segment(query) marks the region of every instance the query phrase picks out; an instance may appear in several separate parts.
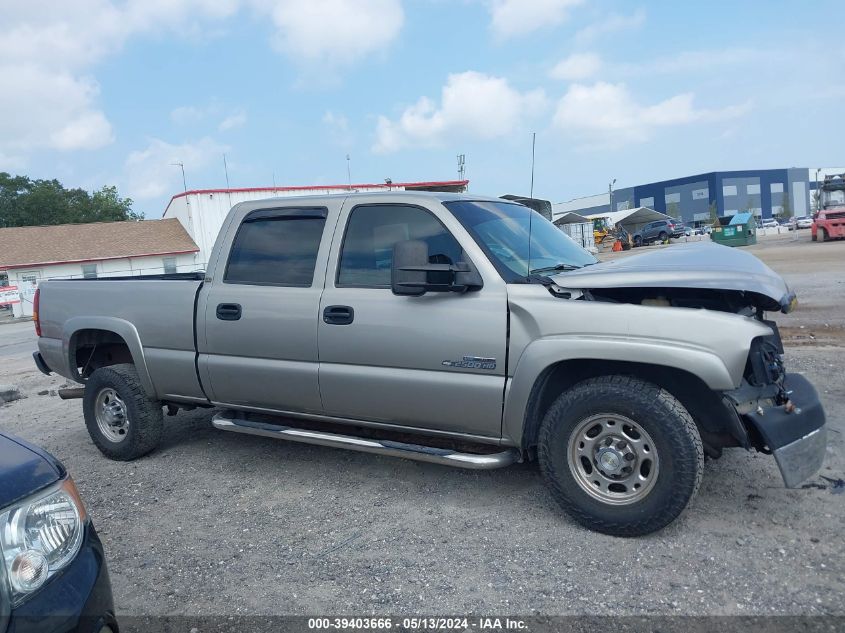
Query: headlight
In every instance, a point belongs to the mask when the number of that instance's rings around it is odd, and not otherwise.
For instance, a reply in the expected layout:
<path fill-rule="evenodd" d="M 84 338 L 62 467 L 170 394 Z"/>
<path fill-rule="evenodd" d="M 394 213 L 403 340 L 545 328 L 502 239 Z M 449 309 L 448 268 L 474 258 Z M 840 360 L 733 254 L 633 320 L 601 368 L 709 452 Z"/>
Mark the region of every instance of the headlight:
<path fill-rule="evenodd" d="M 14 607 L 46 583 L 48 579 L 70 563 L 79 551 L 83 538 L 85 511 L 73 480 L 69 478 L 59 484 L 4 511 L 0 516 L 0 548 Z"/>

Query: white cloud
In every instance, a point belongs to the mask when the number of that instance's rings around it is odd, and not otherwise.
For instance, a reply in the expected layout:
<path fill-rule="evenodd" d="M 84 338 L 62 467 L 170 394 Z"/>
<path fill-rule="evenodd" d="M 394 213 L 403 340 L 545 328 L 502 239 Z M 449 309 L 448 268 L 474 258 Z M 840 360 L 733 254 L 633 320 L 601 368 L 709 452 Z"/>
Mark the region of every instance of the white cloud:
<path fill-rule="evenodd" d="M 688 124 L 699 121 L 714 121 L 725 120 L 741 116 L 749 111 L 750 103 L 735 105 L 719 109 L 696 109 L 693 103 L 693 93 L 679 94 L 651 106 L 644 106 L 637 103 L 624 84 L 614 84 L 599 82 L 592 85 L 573 84 L 558 103 L 553 121 L 556 128 L 582 142 L 585 146 L 604 147 L 614 147 L 647 140 L 656 128 Z"/>
<path fill-rule="evenodd" d="M 96 149 L 113 141 L 113 131 L 103 112 L 96 107 L 95 102 L 99 91 L 96 82 L 88 78 L 76 77 L 68 73 L 31 65 L 19 64 L 6 64 L 0 61 L 0 83 L 4 88 L 0 94 L 0 153 L 8 153 L 23 156 L 34 150 L 45 148 L 63 150 Z"/>
<path fill-rule="evenodd" d="M 450 75 L 443 89 L 439 106 L 427 97 L 422 97 L 413 105 L 406 108 L 399 118 L 395 121 L 383 116 L 378 118 L 374 151 L 384 153 L 394 151 L 407 146 L 436 146 L 448 139 L 459 137 L 486 140 L 504 137 L 518 131 L 526 119 L 545 109 L 546 97 L 542 90 L 521 93 L 512 88 L 505 79 L 471 71 Z"/>
<path fill-rule="evenodd" d="M 602 62 L 600 57 L 593 53 L 575 53 L 557 63 L 549 72 L 549 76 L 554 79 L 565 80 L 569 81 L 586 79 L 595 75 L 602 68 Z"/>
<path fill-rule="evenodd" d="M 210 138 L 206 137 L 196 141 L 177 144 L 172 144 L 156 138 L 150 139 L 146 148 L 130 153 L 126 160 L 124 168 L 126 173 L 128 195 L 137 200 L 149 199 L 163 196 L 182 189 L 182 176 L 180 168 L 173 163 L 183 162 L 190 186 L 191 173 L 196 173 L 221 160 L 221 155 L 229 150 L 229 147 L 218 143 Z"/>
<path fill-rule="evenodd" d="M 506 38 L 525 35 L 538 29 L 556 26 L 568 20 L 570 10 L 583 2 L 583 0 L 492 0 L 490 7 L 492 20 L 491 27 L 497 37 Z"/>
<path fill-rule="evenodd" d="M 241 127 L 247 122 L 247 115 L 245 111 L 240 110 L 226 117 L 219 123 L 218 128 L 219 131 L 227 131 Z"/>
<path fill-rule="evenodd" d="M 575 40 L 580 43 L 585 43 L 592 42 L 601 37 L 623 31 L 639 29 L 646 22 L 646 14 L 643 9 L 639 9 L 632 14 L 624 15 L 615 13 L 611 14 L 592 24 L 577 31 L 575 36 Z"/>
<path fill-rule="evenodd" d="M 399 0 L 308 0 L 75 0 L 69 3 L 52 0 L 3 0 L 0 29 L 0 154 L 5 164 L 21 165 L 32 152 L 42 150 L 72 151 L 101 148 L 116 137 L 108 117 L 99 104 L 99 86 L 91 73 L 95 65 L 118 53 L 130 37 L 141 35 L 202 37 L 211 27 L 232 17 L 238 11 L 249 10 L 264 18 L 269 18 L 276 28 L 275 45 L 293 58 L 324 64 L 345 65 L 383 48 L 395 39 L 405 19 Z M 226 113 L 217 124 L 222 131 L 244 124 L 245 113 Z M 190 108 L 178 108 L 170 115 L 176 123 L 192 120 Z"/>
<path fill-rule="evenodd" d="M 277 49 L 299 60 L 314 64 L 328 64 L 332 66 L 345 66 L 386 47 L 397 37 L 404 23 L 404 14 L 400 0 L 309 0 L 305 2 L 298 0 L 257 0 L 256 5 L 260 10 L 268 13 L 277 30 L 274 43 Z"/>
<path fill-rule="evenodd" d="M 237 0 L 130 0 L 120 4 L 107 0 L 78 0 L 58 3 L 48 0 L 6 0 L 3 7 L 3 19 L 0 23 L 0 130 L 0 154 L 17 156 L 16 163 L 32 152 L 43 149 L 66 151 L 98 149 L 112 142 L 115 135 L 107 116 L 98 105 L 99 85 L 88 73 L 92 66 L 120 49 L 128 37 L 140 32 L 168 29 L 175 32 L 201 20 L 228 17 L 237 6 Z"/>

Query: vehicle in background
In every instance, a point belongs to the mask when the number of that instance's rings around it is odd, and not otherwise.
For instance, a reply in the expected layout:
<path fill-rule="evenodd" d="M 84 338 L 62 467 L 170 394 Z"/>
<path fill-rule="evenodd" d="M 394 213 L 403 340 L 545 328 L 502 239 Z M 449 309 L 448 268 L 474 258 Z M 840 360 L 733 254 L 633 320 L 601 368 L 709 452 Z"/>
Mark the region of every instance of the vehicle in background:
<path fill-rule="evenodd" d="M 802 217 L 797 219 L 796 225 L 795 225 L 797 229 L 808 229 L 812 228 L 813 224 L 813 218 L 809 217 Z"/>
<path fill-rule="evenodd" d="M 780 219 L 779 217 L 778 222 L 781 227 L 785 228 L 789 231 L 793 230 L 795 226 L 795 219 L 791 217 L 785 217 Z"/>
<path fill-rule="evenodd" d="M 669 224 L 672 228 L 671 236 L 676 238 L 684 236 L 685 234 L 686 225 L 682 222 L 675 221 L 673 222 L 670 221 Z"/>
<path fill-rule="evenodd" d="M 812 240 L 824 242 L 833 239 L 845 238 L 845 174 L 826 176 L 820 190 L 819 210 L 814 217 L 812 227 Z"/>
<path fill-rule="evenodd" d="M 683 233 L 684 235 L 688 237 L 693 235 L 693 228 L 688 226 L 684 226 Z"/>
<path fill-rule="evenodd" d="M 664 242 L 676 234 L 675 223 L 669 220 L 658 220 L 647 223 L 638 232 L 633 235 L 633 242 L 634 246 L 643 246 L 655 242 Z"/>
<path fill-rule="evenodd" d="M 594 241 L 596 245 L 602 244 L 606 238 L 613 235 L 613 228 L 608 219 L 606 218 L 595 218 L 593 221 L 593 227 Z"/>
<path fill-rule="evenodd" d="M 87 432 L 103 454 L 115 460 L 134 460 L 157 448 L 164 430 L 163 408 L 173 415 L 181 408 L 219 407 L 212 421 L 216 429 L 470 468 L 496 468 L 535 458 L 554 498 L 580 523 L 601 532 L 629 536 L 651 533 L 675 519 L 692 499 L 701 481 L 705 453 L 713 459 L 731 446 L 773 454 L 787 486 L 794 487 L 818 471 L 826 451 L 825 415 L 816 390 L 801 374 L 786 373 L 777 325 L 764 314 L 792 311 L 795 296 L 780 277 L 751 254 L 701 241 L 601 263 L 546 219 L 522 205 L 500 199 L 449 193 L 388 192 L 273 199 L 240 203 L 228 213 L 204 274 L 43 281 L 36 299 L 37 367 L 85 385 L 71 394 L 81 398 Z M 658 237 L 671 232 L 666 222 L 653 228 Z"/>
<path fill-rule="evenodd" d="M 761 226 L 763 228 L 776 228 L 780 226 L 777 220 L 773 218 L 769 218 L 762 221 Z"/>
<path fill-rule="evenodd" d="M 37 631 L 47 633 L 117 633 L 118 629 L 114 614 L 112 591 L 102 545 L 84 507 L 74 482 L 60 462 L 46 451 L 0 431 L 0 631 Z"/>

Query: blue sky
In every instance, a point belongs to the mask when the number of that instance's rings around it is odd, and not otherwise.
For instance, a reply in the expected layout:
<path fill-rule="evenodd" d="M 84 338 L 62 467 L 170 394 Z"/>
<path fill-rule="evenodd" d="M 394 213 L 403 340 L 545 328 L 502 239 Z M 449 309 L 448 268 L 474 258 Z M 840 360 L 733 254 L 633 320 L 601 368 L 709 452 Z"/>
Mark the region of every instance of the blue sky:
<path fill-rule="evenodd" d="M 78 0 L 70 4 L 43 0 L 5 0 L 0 33 L 0 169 L 91 189 L 114 183 L 149 217 L 160 217 L 169 197 L 182 189 L 180 170 L 169 163 L 184 161 L 189 188 L 225 187 L 222 154 L 226 155 L 232 187 L 346 183 L 346 154 L 350 154 L 354 182 L 455 179 L 457 154 L 464 153 L 472 191 L 487 194 L 528 193 L 532 131 L 537 133 L 535 195 L 558 201 L 603 191 L 614 177 L 618 187 L 715 170 L 834 165 L 845 162 L 838 132 L 845 106 L 845 45 L 840 37 L 824 37 L 821 16 L 838 12 L 838 4 L 787 2 L 642 2 L 569 0 Z M 832 135 L 819 125 L 827 119 L 837 132 Z"/>

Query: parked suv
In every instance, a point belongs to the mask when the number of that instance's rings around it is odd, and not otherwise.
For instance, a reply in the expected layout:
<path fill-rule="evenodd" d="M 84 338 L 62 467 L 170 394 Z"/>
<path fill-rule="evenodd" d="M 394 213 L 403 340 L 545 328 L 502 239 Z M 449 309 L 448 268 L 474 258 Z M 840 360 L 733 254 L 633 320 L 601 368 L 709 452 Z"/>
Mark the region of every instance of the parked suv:
<path fill-rule="evenodd" d="M 634 245 L 639 246 L 646 245 L 656 241 L 662 242 L 666 240 L 670 237 L 678 237 L 683 234 L 683 225 L 667 220 L 658 220 L 646 224 L 639 232 L 634 235 Z"/>

